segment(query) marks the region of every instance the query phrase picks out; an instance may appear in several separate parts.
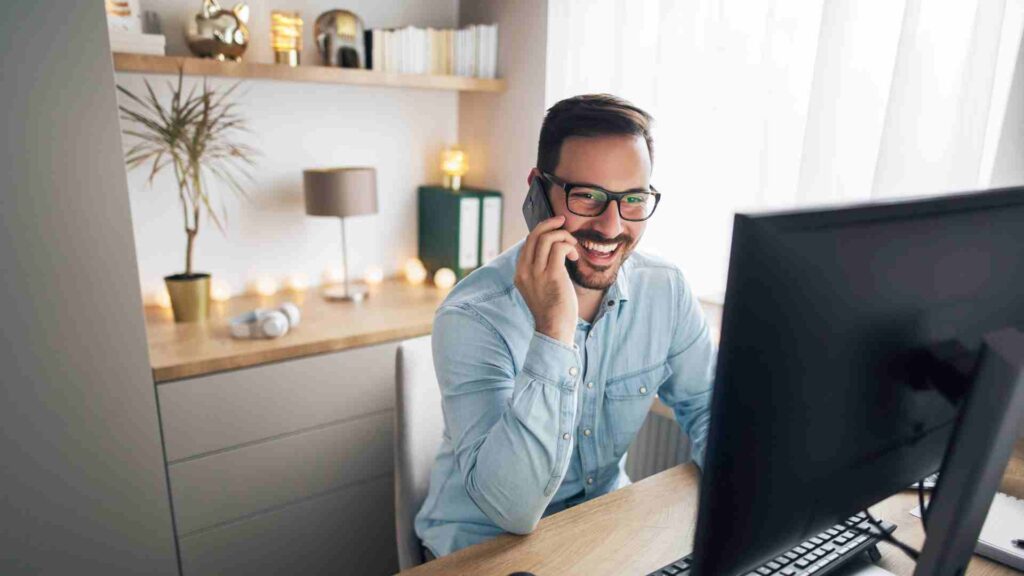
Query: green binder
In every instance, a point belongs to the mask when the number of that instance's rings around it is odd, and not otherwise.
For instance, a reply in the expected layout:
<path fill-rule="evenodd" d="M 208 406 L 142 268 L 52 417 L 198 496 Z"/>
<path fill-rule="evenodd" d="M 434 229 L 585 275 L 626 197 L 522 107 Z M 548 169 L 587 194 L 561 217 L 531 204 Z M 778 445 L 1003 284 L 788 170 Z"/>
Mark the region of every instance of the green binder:
<path fill-rule="evenodd" d="M 451 268 L 460 280 L 472 271 L 493 259 L 501 250 L 502 200 L 501 193 L 496 191 L 463 188 L 457 191 L 437 186 L 423 186 L 418 189 L 419 256 L 431 276 L 440 268 Z"/>

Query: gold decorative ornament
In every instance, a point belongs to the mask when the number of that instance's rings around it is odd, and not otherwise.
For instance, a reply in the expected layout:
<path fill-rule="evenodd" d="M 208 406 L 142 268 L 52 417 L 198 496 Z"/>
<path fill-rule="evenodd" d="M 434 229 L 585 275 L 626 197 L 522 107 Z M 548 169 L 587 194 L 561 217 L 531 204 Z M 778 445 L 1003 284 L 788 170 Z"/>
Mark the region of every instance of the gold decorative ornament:
<path fill-rule="evenodd" d="M 276 63 L 283 64 L 294 67 L 299 65 L 300 59 L 303 21 L 298 11 L 273 10 L 271 14 L 271 41 Z"/>
<path fill-rule="evenodd" d="M 229 10 L 222 9 L 217 0 L 203 0 L 202 10 L 186 25 L 186 41 L 190 49 L 195 55 L 206 58 L 212 58 L 222 61 L 240 61 L 249 43 L 249 32 L 247 26 L 249 15 L 249 6 L 242 1 Z"/>
<path fill-rule="evenodd" d="M 331 10 L 322 14 L 315 20 L 313 34 L 323 65 L 346 68 L 366 68 L 365 40 L 363 23 L 357 15 L 347 10 Z"/>

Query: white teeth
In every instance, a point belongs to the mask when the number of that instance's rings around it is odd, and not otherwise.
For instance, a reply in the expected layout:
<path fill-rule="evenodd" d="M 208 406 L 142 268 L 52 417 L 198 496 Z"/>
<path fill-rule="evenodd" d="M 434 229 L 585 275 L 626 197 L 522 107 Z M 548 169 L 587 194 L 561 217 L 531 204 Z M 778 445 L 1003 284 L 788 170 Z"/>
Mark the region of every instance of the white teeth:
<path fill-rule="evenodd" d="M 583 246 L 589 250 L 604 253 L 611 253 L 617 248 L 618 244 L 600 244 L 588 241 L 582 241 Z"/>

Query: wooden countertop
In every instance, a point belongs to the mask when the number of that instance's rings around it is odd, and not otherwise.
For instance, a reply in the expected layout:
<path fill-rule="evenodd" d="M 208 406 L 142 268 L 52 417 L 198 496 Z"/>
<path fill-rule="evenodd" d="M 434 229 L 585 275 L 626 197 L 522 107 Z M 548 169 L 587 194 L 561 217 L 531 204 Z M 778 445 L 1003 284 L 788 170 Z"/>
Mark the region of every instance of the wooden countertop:
<path fill-rule="evenodd" d="M 314 289 L 301 293 L 283 293 L 270 297 L 249 296 L 237 297 L 222 303 L 211 303 L 211 313 L 206 323 L 174 323 L 170 309 L 147 307 L 145 313 L 150 359 L 155 382 L 159 383 L 223 371 L 430 334 L 434 312 L 447 293 L 428 284 L 417 286 L 392 280 L 371 288 L 371 295 L 359 304 L 327 301 Z M 256 308 L 270 308 L 283 301 L 294 301 L 303 312 L 299 327 L 280 338 L 269 340 L 237 340 L 230 336 L 228 322 L 231 317 Z"/>
<path fill-rule="evenodd" d="M 692 552 L 698 500 L 699 474 L 695 466 L 686 463 L 575 507 L 542 519 L 536 530 L 528 536 L 503 535 L 401 573 L 411 576 L 462 574 L 504 576 L 517 571 L 529 571 L 539 576 L 557 575 L 616 576 L 624 574 L 646 574 Z M 916 491 L 904 491 L 871 508 L 879 516 L 897 524 L 896 537 L 919 549 L 925 537 L 919 520 L 908 512 L 917 505 Z M 1015 496 L 1024 496 L 1024 442 L 1018 442 L 1000 489 Z M 914 562 L 889 544 L 882 543 L 880 566 L 898 575 L 912 575 Z M 1008 576 L 1020 573 L 975 554 L 966 574 L 977 576 Z"/>

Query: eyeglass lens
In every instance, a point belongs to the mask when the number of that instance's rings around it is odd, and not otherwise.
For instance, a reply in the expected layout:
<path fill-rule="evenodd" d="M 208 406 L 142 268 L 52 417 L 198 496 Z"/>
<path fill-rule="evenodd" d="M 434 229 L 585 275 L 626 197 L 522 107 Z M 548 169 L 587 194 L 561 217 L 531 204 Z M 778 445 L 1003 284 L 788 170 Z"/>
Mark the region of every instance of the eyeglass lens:
<path fill-rule="evenodd" d="M 569 193 L 567 200 L 569 210 L 577 215 L 586 216 L 595 216 L 601 214 L 609 200 L 609 196 L 601 190 L 583 187 L 573 187 Z M 620 217 L 629 220 L 644 220 L 653 212 L 655 205 L 655 199 L 653 193 L 637 192 L 620 197 L 617 203 Z"/>

